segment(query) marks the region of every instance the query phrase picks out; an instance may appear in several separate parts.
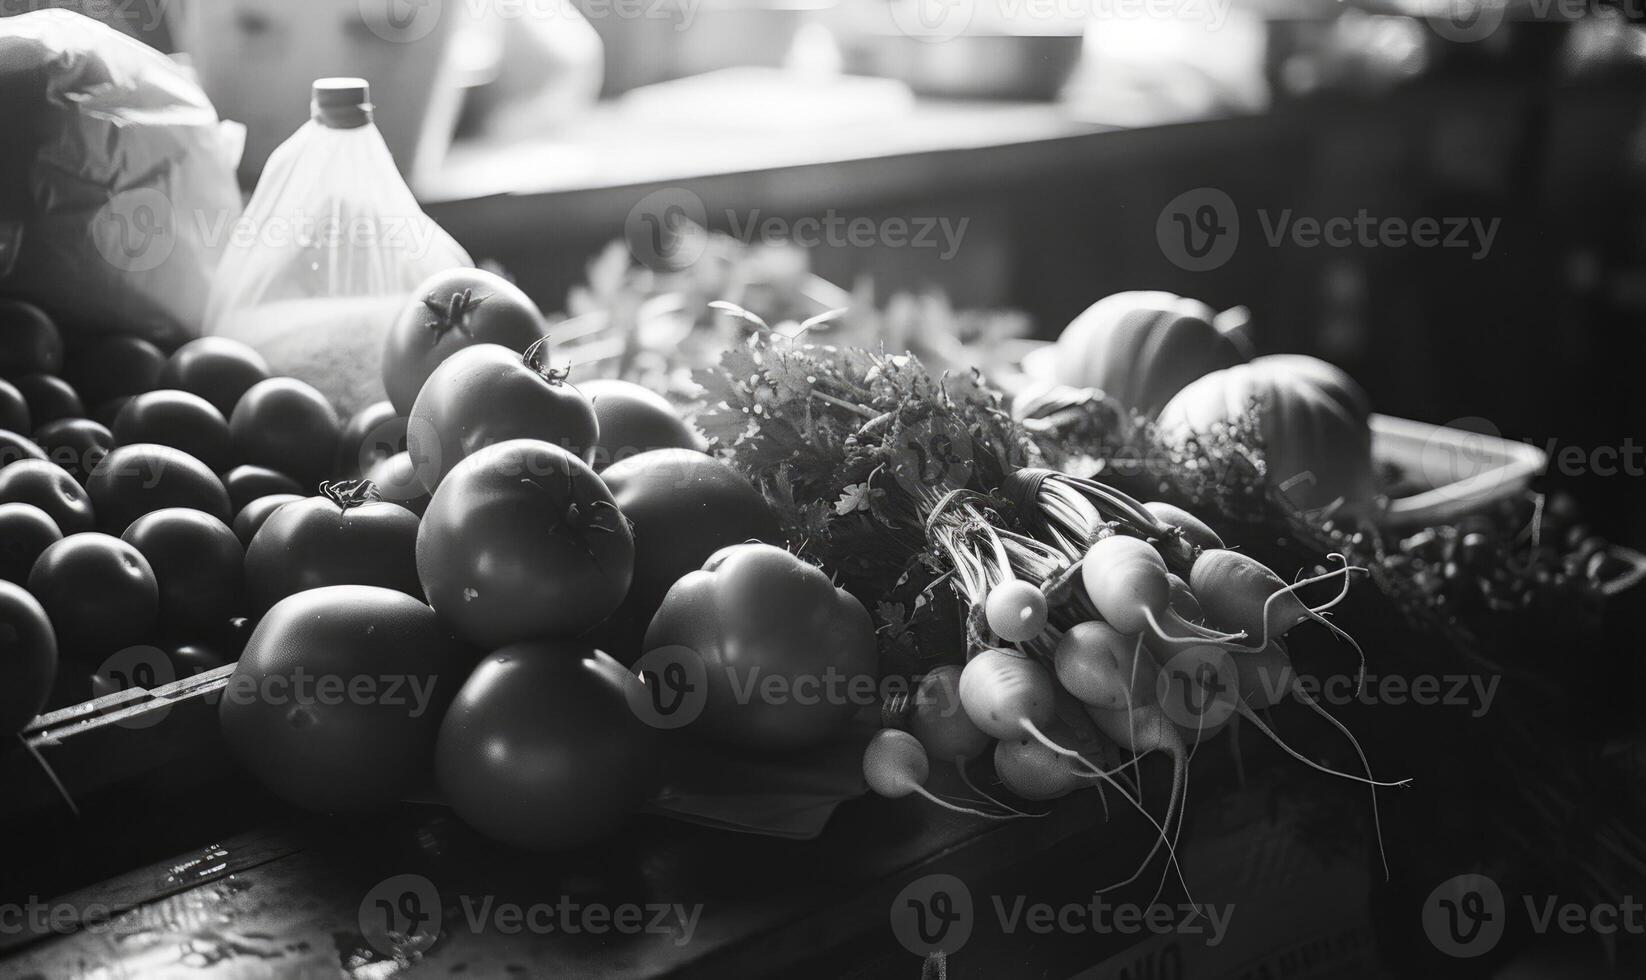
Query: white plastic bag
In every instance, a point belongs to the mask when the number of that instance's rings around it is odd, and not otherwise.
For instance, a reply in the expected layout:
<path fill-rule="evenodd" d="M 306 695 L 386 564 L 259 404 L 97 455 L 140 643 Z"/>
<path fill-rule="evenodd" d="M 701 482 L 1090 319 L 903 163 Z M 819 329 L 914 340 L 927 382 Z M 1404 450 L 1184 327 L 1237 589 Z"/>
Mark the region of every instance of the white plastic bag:
<path fill-rule="evenodd" d="M 467 253 L 424 213 L 400 175 L 379 131 L 370 121 L 370 107 L 363 80 L 325 80 L 316 85 L 316 117 L 273 153 L 244 215 L 232 233 L 206 308 L 207 331 L 246 342 L 264 354 L 276 372 L 294 376 L 316 386 L 345 414 L 385 397 L 380 380 L 381 352 L 387 330 L 419 284 L 440 271 L 473 265 Z"/>
<path fill-rule="evenodd" d="M 140 334 L 167 344 L 197 336 L 224 232 L 241 213 L 241 195 L 235 176 L 245 132 L 238 124 L 223 122 L 189 73 L 152 48 L 90 18 L 64 10 L 45 10 L 0 19 L 0 167 L 0 293 L 36 302 L 70 332 Z"/>

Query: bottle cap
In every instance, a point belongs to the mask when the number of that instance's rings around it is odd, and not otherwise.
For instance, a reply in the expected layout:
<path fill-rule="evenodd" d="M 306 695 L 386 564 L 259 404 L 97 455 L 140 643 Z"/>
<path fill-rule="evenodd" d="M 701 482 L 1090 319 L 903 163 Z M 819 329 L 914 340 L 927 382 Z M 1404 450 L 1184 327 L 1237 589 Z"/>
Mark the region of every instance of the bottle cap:
<path fill-rule="evenodd" d="M 314 121 L 330 128 L 347 129 L 365 127 L 373 122 L 373 113 L 369 83 L 363 78 L 324 78 L 315 81 L 312 88 L 311 116 Z"/>

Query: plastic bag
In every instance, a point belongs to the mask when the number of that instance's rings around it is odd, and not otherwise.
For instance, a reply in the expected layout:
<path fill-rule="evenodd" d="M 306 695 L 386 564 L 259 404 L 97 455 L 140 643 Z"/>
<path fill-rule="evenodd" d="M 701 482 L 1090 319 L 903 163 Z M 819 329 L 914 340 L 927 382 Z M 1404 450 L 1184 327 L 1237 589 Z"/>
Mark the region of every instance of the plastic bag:
<path fill-rule="evenodd" d="M 473 266 L 468 254 L 423 212 L 401 176 L 379 131 L 370 121 L 371 109 L 364 82 L 352 79 L 364 124 L 342 127 L 316 120 L 306 124 L 271 156 L 253 196 L 232 235 L 210 295 L 206 317 L 207 331 L 249 343 L 263 354 L 277 373 L 294 376 L 315 386 L 345 414 L 386 397 L 379 374 L 384 338 L 400 309 L 422 282 L 445 269 Z"/>
<path fill-rule="evenodd" d="M 0 126 L 7 138 L 0 142 L 0 292 L 40 304 L 69 331 L 137 333 L 168 344 L 198 334 L 212 276 L 228 229 L 240 214 L 242 201 L 235 174 L 245 134 L 241 126 L 221 121 L 190 73 L 150 47 L 90 18 L 64 10 L 47 10 L 0 19 Z"/>

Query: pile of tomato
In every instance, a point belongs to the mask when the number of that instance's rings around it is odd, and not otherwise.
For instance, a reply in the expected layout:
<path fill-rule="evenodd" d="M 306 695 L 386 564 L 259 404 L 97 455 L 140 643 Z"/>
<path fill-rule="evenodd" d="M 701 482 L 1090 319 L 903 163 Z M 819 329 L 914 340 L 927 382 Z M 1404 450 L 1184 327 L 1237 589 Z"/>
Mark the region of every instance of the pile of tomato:
<path fill-rule="evenodd" d="M 393 324 L 383 355 L 384 400 L 344 420 L 313 386 L 272 374 L 255 350 L 222 338 L 200 338 L 168 352 L 132 335 L 65 339 L 44 312 L 19 303 L 0 304 L 0 692 L 0 735 L 18 733 L 44 708 L 236 662 L 219 707 L 224 740 L 242 765 L 285 801 L 320 812 L 369 811 L 433 789 L 482 834 L 530 849 L 575 846 L 608 832 L 658 792 L 664 738 L 698 736 L 771 749 L 816 744 L 848 724 L 856 704 L 752 697 L 738 679 L 875 676 L 874 634 L 867 612 L 819 570 L 787 552 L 769 506 L 739 473 L 705 453 L 700 437 L 662 397 L 625 381 L 572 379 L 554 360 L 546 320 L 519 289 L 487 272 L 457 269 L 424 283 Z M 659 721 L 647 650 L 692 663 L 702 721 L 688 736 Z M 137 649 L 161 660 L 139 673 Z"/>

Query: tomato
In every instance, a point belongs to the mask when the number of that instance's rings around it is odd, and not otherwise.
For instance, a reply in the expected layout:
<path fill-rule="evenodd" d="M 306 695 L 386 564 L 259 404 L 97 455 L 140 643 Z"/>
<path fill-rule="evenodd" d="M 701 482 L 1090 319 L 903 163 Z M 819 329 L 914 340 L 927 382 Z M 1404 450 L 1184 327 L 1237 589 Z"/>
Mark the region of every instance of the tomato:
<path fill-rule="evenodd" d="M 598 440 L 598 429 L 593 407 L 584 395 L 565 381 L 564 374 L 546 366 L 544 349 L 535 347 L 527 357 L 496 344 L 482 344 L 457 351 L 434 371 L 418 396 L 408 421 L 408 447 L 423 484 L 432 491 L 464 458 L 485 447 L 513 439 L 534 439 L 554 444 L 586 462 Z"/>
<path fill-rule="evenodd" d="M 316 485 L 328 475 L 334 463 L 340 436 L 340 421 L 335 410 L 320 392 L 311 386 L 292 378 L 275 378 L 255 384 L 242 398 L 229 420 L 233 447 L 239 461 L 269 468 L 289 475 L 306 486 Z"/>
<path fill-rule="evenodd" d="M 253 610 L 261 611 L 295 592 L 333 585 L 367 585 L 396 589 L 421 600 L 422 596 L 416 565 L 418 518 L 404 507 L 374 499 L 376 487 L 364 482 L 322 485 L 323 495 L 284 505 L 266 519 L 247 549 L 245 561 L 248 594 Z"/>
<path fill-rule="evenodd" d="M 22 433 L 31 432 L 33 428 L 29 406 L 23 394 L 12 384 L 4 380 L 0 380 L 0 429 Z"/>
<path fill-rule="evenodd" d="M 362 475 L 370 471 L 379 461 L 406 450 L 407 419 L 388 402 L 384 401 L 366 406 L 350 418 L 342 431 L 334 473 L 352 476 Z"/>
<path fill-rule="evenodd" d="M 377 486 L 382 499 L 402 506 L 422 517 L 433 497 L 418 479 L 409 452 L 402 452 L 378 461 L 369 471 L 366 478 Z"/>
<path fill-rule="evenodd" d="M 426 381 L 438 366 L 456 351 L 479 344 L 495 344 L 520 353 L 543 337 L 548 327 L 536 306 L 519 288 L 494 274 L 479 269 L 455 269 L 435 275 L 418 287 L 414 298 L 401 313 L 387 336 L 382 361 L 383 384 L 398 414 L 407 415 Z"/>
<path fill-rule="evenodd" d="M 245 465 L 235 467 L 222 475 L 222 481 L 230 499 L 231 512 L 237 514 L 253 501 L 261 497 L 278 494 L 304 495 L 304 490 L 297 482 L 284 474 L 263 467 Z"/>
<path fill-rule="evenodd" d="M 642 722 L 633 705 L 646 696 L 639 680 L 606 655 L 575 642 L 539 641 L 508 646 L 487 657 L 462 686 L 440 729 L 435 766 L 439 789 L 464 821 L 484 835 L 510 845 L 539 851 L 575 847 L 618 832 L 624 819 L 657 793 L 659 771 L 657 730 Z"/>
<path fill-rule="evenodd" d="M 54 374 L 62 370 L 64 354 L 63 340 L 53 321 L 38 307 L 16 300 L 0 299 L 0 377 L 13 378 L 36 372 Z"/>
<path fill-rule="evenodd" d="M 703 441 L 662 396 L 642 386 L 616 379 L 597 379 L 580 383 L 576 386 L 592 401 L 598 423 L 599 443 L 594 456 L 594 467 L 599 473 L 612 464 L 649 451 L 664 449 L 703 450 Z"/>
<path fill-rule="evenodd" d="M 671 587 L 684 576 L 701 568 L 704 562 L 723 547 L 755 539 L 778 545 L 783 540 L 778 522 L 769 505 L 741 474 L 722 462 L 692 450 L 673 449 L 647 452 L 615 464 L 601 474 L 619 510 L 633 523 L 635 538 L 635 578 L 619 611 L 608 621 L 604 634 L 606 649 L 624 663 L 632 663 L 640 654 L 646 628 Z"/>
<path fill-rule="evenodd" d="M 0 580 L 24 584 L 36 560 L 45 549 L 63 537 L 61 531 L 46 512 L 30 504 L 20 503 L 0 503 Z"/>
<path fill-rule="evenodd" d="M 63 375 L 87 405 L 98 406 L 118 398 L 131 396 L 155 389 L 167 359 L 163 352 L 150 341 L 131 335 L 108 335 L 87 340 L 70 353 Z"/>
<path fill-rule="evenodd" d="M 87 483 L 87 489 L 101 528 L 117 535 L 143 514 L 171 507 L 187 507 L 202 511 L 226 523 L 230 518 L 230 502 L 226 491 L 216 475 L 200 461 L 177 449 L 153 444 L 122 445 L 106 455 L 93 471 Z"/>
<path fill-rule="evenodd" d="M 122 540 L 136 548 L 148 561 L 157 579 L 161 625 L 168 631 L 192 632 L 222 627 L 238 611 L 243 589 L 244 550 L 232 531 L 221 520 L 199 511 L 182 508 L 168 508 L 144 515 L 132 523 L 122 535 Z"/>
<path fill-rule="evenodd" d="M 0 470 L 17 461 L 31 459 L 42 460 L 46 458 L 43 450 L 34 442 L 21 434 L 0 429 Z"/>
<path fill-rule="evenodd" d="M 0 736 L 10 736 L 21 732 L 45 707 L 56 676 L 58 654 L 56 640 L 47 614 L 38 601 L 24 589 L 10 582 L 0 580 Z"/>
<path fill-rule="evenodd" d="M 364 811 L 389 805 L 420 785 L 427 772 L 445 708 L 475 661 L 474 655 L 454 640 L 428 607 L 399 591 L 350 584 L 297 593 L 277 604 L 257 625 L 222 696 L 219 715 L 226 744 L 242 765 L 278 796 L 299 807 L 322 812 Z"/>
<path fill-rule="evenodd" d="M 723 549 L 672 587 L 646 633 L 645 650 L 682 646 L 694 652 L 705 668 L 707 691 L 697 723 L 710 737 L 754 748 L 796 749 L 818 744 L 841 730 L 861 706 L 877 700 L 878 656 L 874 627 L 866 610 L 853 596 L 835 587 L 826 573 L 780 548 L 764 544 L 742 544 Z"/>
<path fill-rule="evenodd" d="M 241 509 L 235 517 L 232 526 L 237 537 L 243 546 L 248 547 L 254 539 L 256 534 L 267 520 L 277 509 L 285 504 L 299 502 L 307 498 L 299 494 L 272 494 L 257 498 Z"/>
<path fill-rule="evenodd" d="M 79 395 L 68 382 L 57 376 L 45 374 L 29 374 L 15 379 L 13 383 L 25 399 L 30 409 L 32 424 L 37 428 L 59 419 L 82 417 L 86 415 L 86 409 Z"/>
<path fill-rule="evenodd" d="M 70 535 L 46 548 L 29 575 L 28 588 L 48 613 L 62 652 L 80 659 L 95 659 L 148 640 L 158 622 L 159 594 L 154 572 L 142 554 L 124 541 L 106 534 L 88 532 Z"/>
<path fill-rule="evenodd" d="M 61 531 L 67 534 L 93 530 L 95 521 L 92 504 L 84 488 L 65 469 L 44 460 L 22 460 L 0 470 L 0 503 L 29 503 L 46 512 Z"/>
<path fill-rule="evenodd" d="M 165 363 L 156 381 L 159 387 L 190 392 L 208 401 L 227 419 L 245 392 L 258 383 L 271 377 L 271 369 L 262 355 L 247 345 L 224 337 L 203 337 L 186 343 L 176 350 Z"/>
<path fill-rule="evenodd" d="M 535 440 L 513 440 L 482 449 L 460 463 L 435 493 L 417 536 L 417 569 L 432 606 L 468 641 L 488 650 L 532 638 L 576 636 L 605 619 L 618 607 L 629 587 L 634 572 L 634 543 L 630 528 L 602 481 L 583 462 L 558 447 Z"/>
<path fill-rule="evenodd" d="M 225 469 L 232 463 L 228 423 L 217 409 L 200 396 L 183 391 L 162 389 L 135 396 L 121 408 L 110 431 L 120 444 L 150 443 L 169 446 L 187 453 L 217 472 Z"/>
<path fill-rule="evenodd" d="M 116 445 L 116 440 L 108 428 L 92 420 L 83 418 L 61 418 L 46 424 L 35 433 L 34 438 L 49 460 L 61 467 L 83 484 L 97 465 Z"/>

